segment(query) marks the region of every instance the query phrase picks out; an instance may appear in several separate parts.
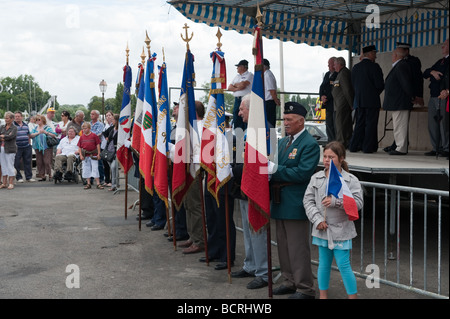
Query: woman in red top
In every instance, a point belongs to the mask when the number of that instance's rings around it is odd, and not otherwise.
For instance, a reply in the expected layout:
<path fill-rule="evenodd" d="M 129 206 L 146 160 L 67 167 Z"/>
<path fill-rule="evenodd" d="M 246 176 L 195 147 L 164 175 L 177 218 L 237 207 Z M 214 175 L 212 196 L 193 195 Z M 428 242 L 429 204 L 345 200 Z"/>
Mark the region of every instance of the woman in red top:
<path fill-rule="evenodd" d="M 80 158 L 82 161 L 82 176 L 87 182 L 85 189 L 91 189 L 91 183 L 90 179 L 94 178 L 97 184 L 97 189 L 103 189 L 103 186 L 100 185 L 99 176 L 98 166 L 98 162 L 100 151 L 100 144 L 101 142 L 97 135 L 91 132 L 91 126 L 89 122 L 84 122 L 82 126 L 82 130 L 83 134 L 81 135 L 78 143 Z"/>

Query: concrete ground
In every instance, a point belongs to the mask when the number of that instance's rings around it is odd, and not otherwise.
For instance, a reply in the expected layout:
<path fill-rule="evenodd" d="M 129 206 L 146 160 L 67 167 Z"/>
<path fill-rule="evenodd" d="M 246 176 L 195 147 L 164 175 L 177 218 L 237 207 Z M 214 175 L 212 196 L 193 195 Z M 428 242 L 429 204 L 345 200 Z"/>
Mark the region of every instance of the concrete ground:
<path fill-rule="evenodd" d="M 172 299 L 175 306 L 184 304 L 187 300 L 256 299 L 261 302 L 269 302 L 268 289 L 251 290 L 245 289 L 250 278 L 228 280 L 227 270 L 216 271 L 214 262 L 208 266 L 197 260 L 205 254 L 185 255 L 163 236 L 164 230 L 152 231 L 142 223 L 142 229 L 138 230 L 137 210 L 125 209 L 125 191 L 114 194 L 106 190 L 91 189 L 84 190 L 82 184 L 64 182 L 59 184 L 45 182 L 17 184 L 14 190 L 0 189 L 0 257 L 0 299 Z M 423 295 L 381 284 L 379 288 L 368 289 L 365 279 L 357 278 L 359 299 L 429 299 Z M 340 275 L 337 271 L 333 271 L 330 286 L 329 297 L 335 299 L 345 299 L 346 295 Z M 241 269 L 244 254 L 242 232 L 237 231 L 236 263 L 232 271 Z M 138 193 L 129 190 L 127 206 L 131 206 L 138 199 Z M 278 265 L 277 250 L 273 245 L 272 254 L 274 267 Z M 273 300 L 285 299 L 289 296 L 273 296 Z M 238 226 L 240 213 L 234 214 Z M 275 239 L 275 228 L 272 226 L 272 239 Z M 273 271 L 274 279 L 280 271 Z M 317 272 L 317 266 L 313 265 L 313 271 Z M 278 287 L 280 279 L 272 287 Z M 79 283 L 79 288 L 70 287 Z M 128 216 L 125 220 L 125 210 Z"/>

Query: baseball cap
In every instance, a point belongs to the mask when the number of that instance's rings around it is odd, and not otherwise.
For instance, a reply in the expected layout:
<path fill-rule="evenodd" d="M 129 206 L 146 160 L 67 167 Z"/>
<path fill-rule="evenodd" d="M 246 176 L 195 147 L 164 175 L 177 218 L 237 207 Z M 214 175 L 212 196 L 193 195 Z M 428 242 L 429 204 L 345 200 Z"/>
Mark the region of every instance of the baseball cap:
<path fill-rule="evenodd" d="M 237 64 L 234 66 L 244 66 L 248 67 L 248 61 L 244 59 L 245 60 L 242 60 Z"/>

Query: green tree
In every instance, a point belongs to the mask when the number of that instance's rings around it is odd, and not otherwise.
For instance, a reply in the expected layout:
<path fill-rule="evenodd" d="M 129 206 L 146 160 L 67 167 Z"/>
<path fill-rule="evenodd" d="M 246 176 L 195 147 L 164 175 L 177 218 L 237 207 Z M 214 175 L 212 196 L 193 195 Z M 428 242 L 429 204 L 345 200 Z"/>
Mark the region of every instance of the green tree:
<path fill-rule="evenodd" d="M 124 87 L 123 83 L 118 83 L 116 89 L 116 98 L 115 96 L 116 103 L 114 106 L 114 110 L 113 108 L 114 113 L 120 114 L 120 112 L 122 105 Z M 134 114 L 134 111 L 136 107 L 137 99 L 132 89 L 131 97 L 130 95 L 131 105 L 131 114 Z M 159 93 L 155 91 L 156 95 L 157 94 Z"/>
<path fill-rule="evenodd" d="M 103 105 L 102 101 L 102 97 L 97 96 L 93 96 L 88 104 L 88 109 L 91 110 L 96 110 L 100 111 L 101 114 L 102 112 L 102 105 Z"/>
<path fill-rule="evenodd" d="M 72 105 L 64 104 L 65 105 L 60 105 L 58 109 L 55 112 L 55 121 L 61 121 L 61 113 L 64 111 L 68 111 L 70 114 L 71 118 L 74 118 L 75 112 L 81 109 L 86 115 L 87 110 L 85 106 L 81 104 Z"/>
<path fill-rule="evenodd" d="M 0 94 L 0 108 L 4 111 L 8 110 L 13 111 L 26 111 L 30 113 L 33 111 L 39 111 L 46 103 L 51 96 L 49 92 L 42 90 L 32 75 L 21 75 L 15 78 L 13 77 L 6 77 L 0 78 L 0 82 L 4 90 Z M 60 105 L 56 102 L 56 109 Z"/>
<path fill-rule="evenodd" d="M 233 111 L 234 102 L 234 98 L 233 94 L 224 92 L 224 96 L 225 108 L 226 112 L 232 113 Z M 210 86 L 210 82 L 204 82 L 201 86 L 204 91 L 203 90 L 204 94 L 201 98 L 198 99 L 205 105 L 205 108 L 208 103 Z"/>
<path fill-rule="evenodd" d="M 105 100 L 105 112 L 108 111 L 112 111 L 113 113 L 117 113 L 120 108 L 117 103 L 117 102 L 116 98 L 109 98 Z"/>

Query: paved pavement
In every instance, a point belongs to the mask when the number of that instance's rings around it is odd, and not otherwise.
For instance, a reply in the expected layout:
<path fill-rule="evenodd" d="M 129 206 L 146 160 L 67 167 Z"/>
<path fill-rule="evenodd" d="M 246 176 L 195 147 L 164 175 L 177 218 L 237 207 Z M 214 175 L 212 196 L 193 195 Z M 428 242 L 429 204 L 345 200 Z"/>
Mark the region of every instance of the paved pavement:
<path fill-rule="evenodd" d="M 256 299 L 263 302 L 269 302 L 268 289 L 248 290 L 246 286 L 250 279 L 233 279 L 229 282 L 226 270 L 216 271 L 212 262 L 209 266 L 197 261 L 203 254 L 185 255 L 163 236 L 163 231 L 152 231 L 143 224 L 140 232 L 136 218 L 137 210 L 127 209 L 128 218 L 125 220 L 125 192 L 114 194 L 105 190 L 92 189 L 84 190 L 81 184 L 76 185 L 72 183 L 55 184 L 49 181 L 19 184 L 12 190 L 0 189 L 0 257 L 0 299 L 173 299 L 174 305 L 183 305 L 187 300 Z M 367 289 L 365 279 L 357 278 L 359 299 L 428 299 L 422 295 L 381 284 L 380 288 Z M 345 299 L 346 295 L 339 273 L 333 270 L 329 294 L 330 298 Z M 236 263 L 232 271 L 240 270 L 244 254 L 242 232 L 237 232 Z M 138 193 L 129 191 L 127 205 L 131 206 L 138 199 Z M 276 247 L 272 247 L 273 266 L 278 265 Z M 273 296 L 272 300 L 287 299 L 287 296 Z M 79 273 L 79 288 L 67 288 L 77 284 L 77 273 Z M 275 239 L 275 228 L 272 226 L 272 238 Z M 275 278 L 280 271 L 274 271 Z M 314 264 L 313 271 L 318 270 Z M 237 220 L 239 214 L 234 213 Z M 278 286 L 279 281 L 273 285 Z"/>

